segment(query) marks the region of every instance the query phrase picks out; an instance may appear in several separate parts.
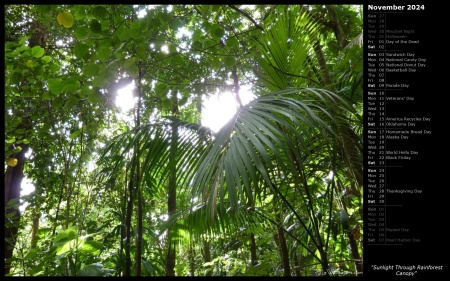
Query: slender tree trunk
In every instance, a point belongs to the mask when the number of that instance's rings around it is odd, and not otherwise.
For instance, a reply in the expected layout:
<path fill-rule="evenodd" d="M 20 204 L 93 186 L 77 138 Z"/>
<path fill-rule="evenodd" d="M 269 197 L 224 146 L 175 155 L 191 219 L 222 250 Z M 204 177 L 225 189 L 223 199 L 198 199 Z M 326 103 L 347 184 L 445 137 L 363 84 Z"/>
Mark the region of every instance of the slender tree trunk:
<path fill-rule="evenodd" d="M 352 258 L 354 259 L 356 272 L 357 272 L 357 275 L 359 275 L 363 273 L 363 263 L 360 255 L 358 250 L 358 246 L 356 240 L 352 231 L 347 231 L 347 234 L 349 238 L 350 248 L 351 248 Z M 356 235 L 360 234 L 359 233 L 359 229 L 357 229 L 358 233 Z"/>
<path fill-rule="evenodd" d="M 32 227 L 31 244 L 30 249 L 32 249 L 36 248 L 38 240 L 38 236 L 37 234 L 39 229 L 40 215 L 40 210 L 39 206 L 35 206 L 35 208 L 33 214 L 33 223 Z"/>
<path fill-rule="evenodd" d="M 319 41 L 317 41 L 314 45 L 314 51 L 317 58 L 320 70 L 322 75 L 321 76 L 322 81 L 324 85 L 324 86 L 328 86 L 332 84 L 332 80 L 328 68 L 326 64 L 326 59 Z"/>
<path fill-rule="evenodd" d="M 135 259 L 136 261 L 136 267 L 135 276 L 141 276 L 142 270 L 142 246 L 143 224 L 143 198 L 140 181 L 140 160 L 139 162 L 140 154 L 140 145 L 137 141 L 134 147 L 134 151 L 136 162 L 136 170 L 135 181 L 137 193 L 137 218 L 136 253 Z M 139 68 L 139 75 L 137 88 L 138 94 L 138 106 L 136 114 L 136 125 L 138 129 L 140 126 L 140 114 L 142 103 L 142 93 L 141 88 L 142 70 L 143 69 Z"/>
<path fill-rule="evenodd" d="M 118 259 L 119 261 L 117 267 L 117 276 L 122 276 L 122 272 L 124 268 L 124 246 L 125 246 L 124 242 L 127 236 L 127 231 L 126 226 L 127 222 L 126 217 L 127 194 L 127 187 L 124 187 L 122 200 L 121 207 L 122 212 L 121 213 L 121 235 L 119 254 Z M 127 176 L 124 177 L 127 178 Z"/>
<path fill-rule="evenodd" d="M 285 237 L 284 232 L 281 228 L 278 227 L 277 230 L 277 234 L 280 246 L 280 248 L 282 259 L 284 272 L 284 276 L 291 276 L 290 264 L 289 259 L 289 252 L 287 246 Z"/>
<path fill-rule="evenodd" d="M 128 200 L 127 204 L 126 223 L 126 231 L 125 254 L 125 267 L 124 276 L 131 276 L 131 235 L 132 237 L 131 230 L 131 223 L 133 208 L 133 198 L 134 176 L 134 162 L 135 160 L 133 156 L 131 163 L 130 170 L 130 178 L 128 184 Z"/>
<path fill-rule="evenodd" d="M 258 264 L 257 257 L 256 249 L 257 249 L 256 245 L 255 236 L 253 232 L 251 232 L 250 235 L 250 245 L 251 261 L 251 265 L 254 266 Z M 254 204 L 252 199 L 249 195 L 249 199 L 246 206 L 254 208 Z"/>
<path fill-rule="evenodd" d="M 250 238 L 251 246 L 250 244 L 251 258 L 251 265 L 254 266 L 258 264 L 258 262 L 256 250 L 257 247 L 256 246 L 255 236 L 254 233 L 250 233 Z"/>
<path fill-rule="evenodd" d="M 295 251 L 294 256 L 294 269 L 296 276 L 302 276 L 300 268 L 301 268 L 300 262 L 298 256 L 298 255 Z"/>
<path fill-rule="evenodd" d="M 168 194 L 168 215 L 170 220 L 174 214 L 176 210 L 176 196 L 177 174 L 177 167 L 174 165 L 169 175 Z M 175 271 L 174 269 L 176 261 L 176 242 L 172 239 L 171 235 L 171 231 L 169 228 L 168 235 L 168 249 L 166 263 L 166 276 L 175 276 Z M 173 123 L 172 128 L 172 133 L 170 157 L 169 161 L 174 164 L 176 160 L 177 149 L 178 129 L 177 125 Z M 178 104 L 177 91 L 172 91 L 172 116 L 177 117 L 178 115 Z"/>
<path fill-rule="evenodd" d="M 343 225 L 345 231 L 349 239 L 349 242 L 351 250 L 352 257 L 355 263 L 355 268 L 357 272 L 357 274 L 361 274 L 363 271 L 363 262 L 359 253 L 358 242 L 357 244 L 357 239 L 359 239 L 360 234 L 359 225 L 358 225 L 352 230 L 348 230 L 348 225 Z M 341 199 L 341 203 L 346 213 L 347 211 L 347 206 L 345 201 Z M 337 186 L 342 187 L 340 186 L 339 181 Z M 341 194 L 342 192 L 342 188 L 340 188 L 341 190 Z"/>
<path fill-rule="evenodd" d="M 209 240 L 208 242 L 205 238 L 203 241 L 203 254 L 205 263 L 211 262 L 212 261 L 211 257 L 210 246 Z M 211 266 L 209 266 L 206 271 L 206 276 L 212 276 L 212 271 Z"/>
<path fill-rule="evenodd" d="M 340 48 L 344 48 L 348 43 L 348 41 L 345 36 L 338 18 L 336 14 L 334 5 L 325 5 L 326 9 L 330 18 L 330 22 L 334 32 L 336 38 L 340 47 Z"/>
<path fill-rule="evenodd" d="M 195 253 L 192 245 L 192 241 L 190 241 L 189 246 L 189 260 L 190 276 L 195 276 Z"/>
<path fill-rule="evenodd" d="M 282 262 L 284 274 L 284 276 L 291 276 L 290 263 L 289 258 L 289 254 L 283 229 L 281 227 L 277 227 L 277 231 L 274 235 L 274 238 L 277 245 L 279 249 L 281 258 L 282 258 Z M 277 204 L 274 199 L 274 211 L 276 216 L 277 224 L 281 224 L 282 220 L 281 211 L 276 205 Z"/>
<path fill-rule="evenodd" d="M 136 267 L 135 276 L 141 276 L 142 272 L 142 246 L 143 224 L 143 206 L 142 191 L 140 187 L 140 183 L 137 186 L 137 217 L 136 250 L 136 254 L 135 258 L 136 262 Z M 139 174 L 139 164 L 137 164 L 138 166 L 137 177 Z"/>
<path fill-rule="evenodd" d="M 205 238 L 203 236 L 203 248 L 202 252 L 204 259 L 204 263 L 208 263 L 212 261 L 210 249 L 210 245 L 209 241 Z M 202 94 L 200 94 L 197 101 L 197 110 L 198 114 L 200 117 L 198 120 L 198 124 L 201 125 L 202 103 Z M 212 271 L 211 266 L 208 266 L 206 270 L 205 276 L 212 276 Z M 206 143 L 206 137 L 204 140 Z"/>

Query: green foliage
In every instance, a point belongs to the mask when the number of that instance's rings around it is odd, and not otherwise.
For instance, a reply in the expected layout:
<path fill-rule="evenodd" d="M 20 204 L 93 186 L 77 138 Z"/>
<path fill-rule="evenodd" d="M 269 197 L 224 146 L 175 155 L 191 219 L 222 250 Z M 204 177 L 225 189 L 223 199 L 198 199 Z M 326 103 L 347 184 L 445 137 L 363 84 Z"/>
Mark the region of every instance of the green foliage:
<path fill-rule="evenodd" d="M 362 48 L 355 42 L 341 49 L 331 30 L 321 25 L 327 11 L 320 5 L 307 9 L 299 5 L 76 5 L 6 5 L 5 34 L 14 34 L 5 44 L 5 163 L 27 143 L 33 152 L 26 160 L 24 174 L 34 183 L 35 192 L 9 202 L 7 206 L 10 210 L 27 204 L 18 223 L 19 235 L 10 246 L 15 248 L 10 275 L 31 276 L 124 276 L 128 269 L 131 275 L 165 276 L 168 244 L 176 245 L 175 275 L 282 276 L 279 230 L 284 234 L 291 266 L 299 269 L 302 275 L 319 273 L 328 263 L 336 271 L 354 271 L 354 263 L 340 261 L 354 259 L 349 251 L 349 233 L 358 238 L 362 207 L 361 186 L 354 176 L 363 155 L 359 152 L 362 140 Z M 243 106 L 218 133 L 199 125 L 202 97 L 236 90 L 230 69 L 235 69 L 239 86 L 251 85 L 256 98 Z M 335 6 L 338 17 L 343 18 L 343 29 L 349 39 L 362 34 L 360 16 L 352 5 Z M 137 101 L 129 112 L 120 112 L 116 106 L 117 85 L 132 83 L 136 87 L 127 99 Z M 328 86 L 324 84 L 322 69 L 318 64 L 317 42 L 321 42 L 332 81 Z M 168 215 L 168 188 L 175 182 L 176 190 L 176 211 Z M 11 223 L 15 213 L 10 212 L 4 217 Z M 351 147 L 352 154 L 343 155 Z M 256 255 L 255 265 L 249 262 Z"/>

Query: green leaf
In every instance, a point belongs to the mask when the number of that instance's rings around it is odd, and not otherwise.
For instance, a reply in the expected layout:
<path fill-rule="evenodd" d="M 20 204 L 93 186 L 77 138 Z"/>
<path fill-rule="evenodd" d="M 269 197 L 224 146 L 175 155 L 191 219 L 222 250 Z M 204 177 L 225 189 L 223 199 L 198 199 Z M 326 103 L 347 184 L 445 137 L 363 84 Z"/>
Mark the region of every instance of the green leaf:
<path fill-rule="evenodd" d="M 14 212 L 9 212 L 11 213 L 7 213 L 5 216 L 5 218 L 11 219 L 16 216 L 16 213 Z M 17 165 L 17 160 L 16 158 L 13 158 L 13 160 L 10 160 L 16 162 L 13 164 L 9 163 L 9 160 L 8 162 L 8 166 L 9 166 L 13 167 Z"/>
<path fill-rule="evenodd" d="M 74 92 L 79 89 L 80 89 L 80 85 L 81 86 L 79 81 L 75 81 L 74 83 L 70 83 L 70 81 L 69 81 L 65 83 L 63 87 L 63 91 Z"/>
<path fill-rule="evenodd" d="M 138 40 L 144 38 L 144 34 L 143 34 L 142 30 L 134 29 L 130 29 L 130 35 L 134 40 Z"/>
<path fill-rule="evenodd" d="M 37 254 L 40 250 L 39 248 L 35 248 L 31 250 L 25 255 L 24 259 L 31 259 L 35 258 Z"/>
<path fill-rule="evenodd" d="M 270 263 L 266 262 L 253 266 L 251 266 L 241 275 L 246 276 L 266 276 L 267 274 L 267 270 L 271 268 L 272 266 Z"/>
<path fill-rule="evenodd" d="M 139 57 L 143 59 L 144 57 L 145 59 L 147 54 L 146 52 L 146 48 L 144 44 L 141 44 L 137 45 L 135 49 L 136 53 Z"/>
<path fill-rule="evenodd" d="M 39 46 L 34 46 L 31 50 L 32 54 L 35 58 L 39 58 L 43 56 L 45 52 L 45 49 Z"/>
<path fill-rule="evenodd" d="M 63 244 L 57 248 L 56 253 L 57 256 L 61 255 L 70 251 L 71 251 L 71 249 L 76 247 L 76 241 L 71 239 Z M 81 243 L 80 241 L 79 243 Z"/>
<path fill-rule="evenodd" d="M 225 57 L 223 61 L 226 68 L 227 67 L 233 67 L 231 66 L 235 65 L 236 61 L 235 63 L 235 58 L 231 56 L 226 56 L 228 57 Z"/>
<path fill-rule="evenodd" d="M 139 21 L 135 21 L 131 23 L 130 28 L 130 33 L 132 38 L 136 40 L 137 40 L 143 37 L 145 33 L 145 30 L 143 30 L 141 25 Z"/>
<path fill-rule="evenodd" d="M 112 51 L 112 47 L 110 46 L 103 46 L 101 47 L 100 47 L 97 54 L 97 58 L 100 60 L 104 61 L 108 59 L 111 55 Z"/>
<path fill-rule="evenodd" d="M 52 64 L 49 66 L 49 70 L 52 72 L 58 72 L 59 70 L 59 65 L 57 64 Z"/>
<path fill-rule="evenodd" d="M 221 38 L 225 33 L 225 32 L 219 24 L 214 24 L 211 26 L 212 34 L 213 36 L 217 38 Z"/>
<path fill-rule="evenodd" d="M 233 47 L 237 45 L 239 42 L 237 38 L 236 37 L 235 35 L 234 37 L 230 38 L 226 41 L 226 45 L 229 47 Z"/>
<path fill-rule="evenodd" d="M 203 36 L 203 31 L 202 31 L 198 29 L 194 31 L 192 35 L 192 41 L 199 41 Z"/>
<path fill-rule="evenodd" d="M 86 265 L 82 267 L 78 273 L 79 276 L 102 276 L 103 274 L 103 265 L 100 263 L 94 263 L 92 264 Z"/>
<path fill-rule="evenodd" d="M 60 80 L 55 78 L 53 78 L 48 80 L 48 87 L 51 93 L 55 95 L 61 94 L 63 90 L 63 86 Z"/>
<path fill-rule="evenodd" d="M 168 44 L 169 53 L 174 54 L 172 53 L 176 53 L 177 49 L 176 45 L 175 45 L 171 43 Z"/>
<path fill-rule="evenodd" d="M 103 244 L 94 240 L 89 240 L 84 243 L 81 249 L 83 251 L 87 253 L 98 254 L 103 247 Z"/>
<path fill-rule="evenodd" d="M 59 233 L 58 234 L 53 240 L 53 242 L 54 244 L 68 237 L 68 233 L 64 231 Z"/>
<path fill-rule="evenodd" d="M 100 88 L 103 88 L 106 83 L 105 74 L 101 72 L 100 73 L 100 74 L 96 76 L 92 82 L 92 86 Z"/>
<path fill-rule="evenodd" d="M 6 205 L 6 209 L 11 208 L 17 208 L 19 205 L 19 198 L 16 198 L 9 200 Z"/>
<path fill-rule="evenodd" d="M 164 99 L 162 103 L 163 107 L 163 110 L 170 110 L 171 106 L 172 108 L 172 103 L 170 99 Z"/>
<path fill-rule="evenodd" d="M 119 40 L 124 41 L 126 41 L 131 37 L 130 30 L 126 28 L 121 28 L 119 31 L 118 36 Z"/>
<path fill-rule="evenodd" d="M 97 6 L 93 8 L 92 13 L 94 17 L 100 20 L 102 19 L 106 19 L 108 15 L 108 12 L 106 8 L 102 6 Z"/>
<path fill-rule="evenodd" d="M 45 63 L 49 63 L 52 59 L 50 56 L 44 56 L 41 58 Z"/>
<path fill-rule="evenodd" d="M 157 83 L 155 87 L 155 91 L 159 96 L 159 92 L 160 93 L 164 92 L 165 94 L 165 90 L 167 87 L 167 85 L 163 83 L 158 83 L 158 85 Z"/>
<path fill-rule="evenodd" d="M 203 48 L 209 48 L 215 45 L 217 45 L 217 41 L 212 39 L 209 39 L 205 41 L 203 45 Z"/>
<path fill-rule="evenodd" d="M 139 71 L 138 67 L 135 62 L 136 61 L 136 57 L 133 57 L 126 60 L 123 65 L 124 68 L 130 76 L 135 77 L 137 77 Z"/>
<path fill-rule="evenodd" d="M 34 61 L 32 60 L 27 60 L 25 63 L 25 64 L 28 68 L 33 69 L 36 65 Z"/>
<path fill-rule="evenodd" d="M 80 135 L 81 131 L 79 130 L 78 130 L 74 132 L 70 135 L 70 139 L 74 139 L 78 137 Z"/>
<path fill-rule="evenodd" d="M 72 27 L 74 23 L 74 19 L 72 14 L 71 13 L 67 11 L 62 11 L 64 12 L 60 12 L 57 16 L 57 20 L 59 24 L 64 26 L 66 28 L 70 28 Z"/>
<path fill-rule="evenodd" d="M 88 101 L 92 104 L 97 104 L 101 102 L 102 100 L 102 95 L 96 91 L 91 91 L 88 96 Z"/>
<path fill-rule="evenodd" d="M 89 33 L 89 29 L 85 26 L 82 26 L 78 28 L 75 32 L 75 37 L 78 39 L 82 39 L 86 38 Z"/>
<path fill-rule="evenodd" d="M 50 93 L 52 92 L 44 92 L 43 96 L 42 97 L 43 99 L 48 100 L 52 98 L 54 96 Z"/>
<path fill-rule="evenodd" d="M 96 76 L 98 74 L 99 70 L 99 66 L 96 64 L 88 64 L 83 70 L 83 75 L 90 77 L 91 76 Z"/>
<path fill-rule="evenodd" d="M 101 25 L 99 21 L 95 19 L 92 19 L 90 23 L 90 28 L 91 32 L 97 34 L 101 33 L 102 29 Z"/>
<path fill-rule="evenodd" d="M 77 236 L 78 232 L 78 227 L 74 225 L 72 226 L 71 226 L 64 231 L 68 233 L 68 235 L 69 239 L 73 239 Z"/>
<path fill-rule="evenodd" d="M 34 73 L 37 77 L 41 77 L 43 75 L 44 69 L 41 65 L 37 64 L 36 65 L 34 69 Z M 33 78 L 31 76 L 31 80 L 30 78 L 27 79 L 31 82 Z"/>
<path fill-rule="evenodd" d="M 79 100 L 77 96 L 75 95 L 70 95 L 69 99 L 67 101 L 64 106 L 64 110 L 67 111 L 72 108 L 76 103 L 77 105 L 78 100 Z"/>
<path fill-rule="evenodd" d="M 19 41 L 19 45 L 23 45 L 29 38 L 29 36 L 23 36 Z"/>
<path fill-rule="evenodd" d="M 203 44 L 202 43 L 198 41 L 194 41 L 192 44 L 192 47 L 195 49 L 201 50 L 203 48 Z"/>
<path fill-rule="evenodd" d="M 40 272 L 43 271 L 44 265 L 46 265 L 46 264 L 43 260 L 42 262 L 38 264 L 38 265 L 34 267 L 29 271 L 27 273 L 28 276 L 33 276 L 38 273 L 42 273 Z"/>
<path fill-rule="evenodd" d="M 36 10 L 41 13 L 44 14 L 50 11 L 52 6 L 50 5 L 35 5 Z"/>
<path fill-rule="evenodd" d="M 16 135 L 21 135 L 25 133 L 25 129 L 17 129 L 14 131 Z"/>
<path fill-rule="evenodd" d="M 217 69 L 219 68 L 221 64 L 221 60 L 218 58 L 214 59 L 211 61 L 211 67 Z"/>
<path fill-rule="evenodd" d="M 76 45 L 73 50 L 74 53 L 77 58 L 82 58 L 89 52 L 89 48 L 86 44 L 80 43 Z"/>
<path fill-rule="evenodd" d="M 14 72 L 11 76 L 10 80 L 11 84 L 16 84 L 22 81 L 23 79 L 23 77 L 22 72 Z"/>

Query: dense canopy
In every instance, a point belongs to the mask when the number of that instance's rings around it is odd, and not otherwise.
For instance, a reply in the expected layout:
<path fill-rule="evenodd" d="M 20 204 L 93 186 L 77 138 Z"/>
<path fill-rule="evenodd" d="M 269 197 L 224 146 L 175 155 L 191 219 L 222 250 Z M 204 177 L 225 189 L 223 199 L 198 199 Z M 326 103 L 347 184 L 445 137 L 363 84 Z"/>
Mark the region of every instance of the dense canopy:
<path fill-rule="evenodd" d="M 347 5 L 5 5 L 5 276 L 274 276 L 361 275 L 363 270 L 362 145 L 362 10 L 360 6 Z M 219 131 L 208 128 L 203 114 L 207 98 L 217 95 L 232 96 L 235 101 L 234 115 Z M 21 194 L 21 185 L 27 179 L 33 184 L 34 190 Z M 123 88 L 125 97 L 117 100 Z M 253 99 L 243 98 L 250 91 Z"/>

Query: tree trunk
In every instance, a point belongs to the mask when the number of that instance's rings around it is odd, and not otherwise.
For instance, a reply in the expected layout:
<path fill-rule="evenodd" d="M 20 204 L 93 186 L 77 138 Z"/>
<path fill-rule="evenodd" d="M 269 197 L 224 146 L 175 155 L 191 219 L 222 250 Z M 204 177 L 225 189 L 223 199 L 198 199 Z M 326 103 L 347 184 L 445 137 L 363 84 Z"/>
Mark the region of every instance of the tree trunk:
<path fill-rule="evenodd" d="M 289 254 L 283 229 L 281 227 L 277 227 L 277 231 L 274 235 L 274 238 L 277 245 L 279 249 L 281 258 L 282 258 L 282 262 L 284 274 L 284 276 L 291 276 L 290 264 L 289 259 Z M 277 224 L 281 225 L 282 219 L 281 211 L 277 206 L 275 200 L 274 203 L 274 211 L 276 215 Z"/>
<path fill-rule="evenodd" d="M 330 22 L 334 32 L 336 38 L 341 49 L 343 48 L 349 43 L 345 36 L 338 18 L 336 14 L 334 5 L 325 5 L 326 9 L 330 18 Z"/>
<path fill-rule="evenodd" d="M 289 259 L 289 254 L 287 246 L 285 237 L 284 232 L 281 228 L 277 227 L 277 234 L 280 245 L 280 248 L 282 259 L 284 271 L 284 276 L 291 276 L 290 264 Z"/>
<path fill-rule="evenodd" d="M 130 276 L 131 274 L 131 235 L 132 237 L 131 230 L 132 209 L 133 205 L 133 198 L 134 176 L 134 157 L 133 157 L 131 165 L 130 178 L 128 184 L 128 200 L 127 204 L 126 225 L 126 231 L 125 254 L 125 267 L 124 276 Z"/>
<path fill-rule="evenodd" d="M 136 169 L 135 180 L 137 199 L 137 222 L 136 245 L 136 252 L 135 259 L 136 265 L 135 276 L 141 276 L 142 270 L 142 247 L 143 225 L 143 197 L 141 188 L 140 171 L 140 144 L 136 141 L 134 148 L 135 161 Z M 140 126 L 140 113 L 142 105 L 141 77 L 143 76 L 141 68 L 139 68 L 139 77 L 137 85 L 138 99 L 138 105 L 136 115 L 136 125 L 138 129 Z"/>
<path fill-rule="evenodd" d="M 5 209 L 5 225 L 4 229 L 5 241 L 5 254 L 4 258 L 5 264 L 5 275 L 10 273 L 11 260 L 16 241 L 16 236 L 18 232 L 18 224 L 20 220 L 19 199 L 20 198 L 21 184 L 24 177 L 25 155 L 27 152 L 29 147 L 25 144 L 20 144 L 21 151 L 12 155 L 12 157 L 17 159 L 17 165 L 13 167 L 8 165 L 5 175 L 5 206 L 6 208 L 8 202 L 15 199 L 17 200 L 17 204 L 15 204 L 10 208 Z"/>
<path fill-rule="evenodd" d="M 298 254 L 296 253 L 294 253 L 294 269 L 296 276 L 302 276 L 300 268 L 301 268 L 300 262 L 298 256 Z"/>
<path fill-rule="evenodd" d="M 40 210 L 39 206 L 36 206 L 33 215 L 33 223 L 32 227 L 31 244 L 30 249 L 32 249 L 36 248 L 38 240 L 38 236 L 37 234 L 39 229 L 40 215 Z"/>
<path fill-rule="evenodd" d="M 211 262 L 211 258 L 210 245 L 209 241 L 205 238 L 201 238 L 203 239 L 203 249 L 202 253 L 204 258 L 204 262 L 206 263 Z M 202 102 L 202 94 L 200 93 L 198 97 L 197 104 L 197 110 L 198 114 L 200 117 L 198 120 L 198 124 L 201 125 Z M 205 273 L 205 276 L 212 276 L 212 271 L 211 266 L 208 266 Z M 206 143 L 206 139 L 207 138 L 203 139 Z"/>
<path fill-rule="evenodd" d="M 190 241 L 189 246 L 189 260 L 190 276 L 195 276 L 195 253 L 193 249 L 192 242 L 193 241 Z"/>
<path fill-rule="evenodd" d="M 351 247 L 352 258 L 354 259 L 356 272 L 357 272 L 357 276 L 361 275 L 363 272 L 363 263 L 360 255 L 358 250 L 358 246 L 356 241 L 355 234 L 356 236 L 360 235 L 358 226 L 354 229 L 354 233 L 351 231 L 347 231 L 347 234 L 349 238 L 350 247 Z"/>
<path fill-rule="evenodd" d="M 127 223 L 126 217 L 127 195 L 127 187 L 125 186 L 123 191 L 123 195 L 121 205 L 121 225 L 120 246 L 118 260 L 119 261 L 117 265 L 117 276 L 122 276 L 122 273 L 124 269 L 124 255 L 123 255 L 125 243 L 124 242 L 126 239 L 127 235 L 127 231 L 126 227 Z M 124 177 L 127 178 L 127 176 Z"/>
<path fill-rule="evenodd" d="M 251 245 L 250 249 L 251 251 L 251 265 L 254 266 L 258 264 L 256 250 L 256 243 L 254 233 L 250 233 L 250 237 Z"/>
<path fill-rule="evenodd" d="M 205 263 L 211 262 L 210 244 L 205 238 L 203 241 L 203 254 Z M 212 276 L 212 271 L 210 266 L 209 266 L 206 271 L 205 276 Z"/>
<path fill-rule="evenodd" d="M 174 165 L 169 175 L 168 194 L 168 214 L 169 220 L 171 219 L 176 210 L 176 196 L 177 174 L 177 169 Z M 174 269 L 176 261 L 176 242 L 172 240 L 171 233 L 171 229 L 169 229 L 168 234 L 168 248 L 166 264 L 166 276 L 175 276 L 175 272 Z M 176 160 L 177 149 L 178 129 L 177 125 L 173 124 L 172 129 L 172 133 L 170 157 L 169 161 L 173 164 Z M 178 105 L 177 92 L 172 90 L 172 116 L 177 117 L 178 113 Z"/>

